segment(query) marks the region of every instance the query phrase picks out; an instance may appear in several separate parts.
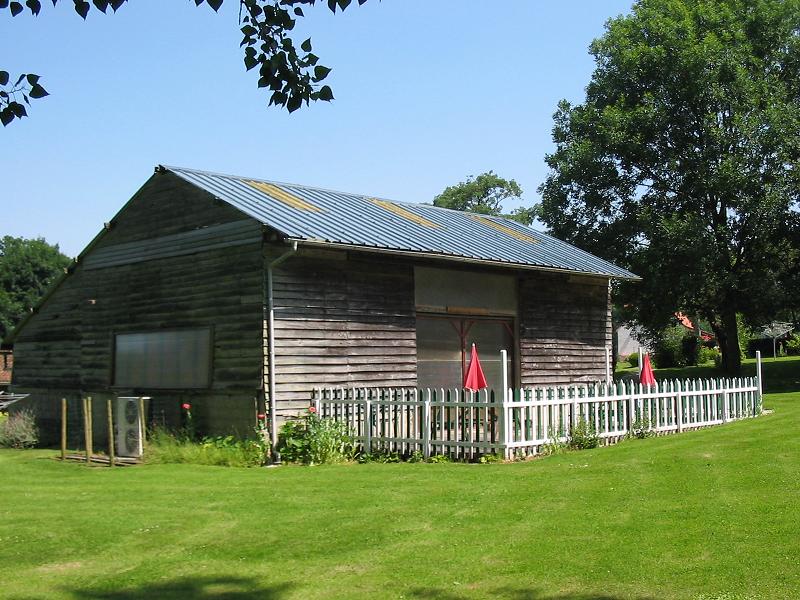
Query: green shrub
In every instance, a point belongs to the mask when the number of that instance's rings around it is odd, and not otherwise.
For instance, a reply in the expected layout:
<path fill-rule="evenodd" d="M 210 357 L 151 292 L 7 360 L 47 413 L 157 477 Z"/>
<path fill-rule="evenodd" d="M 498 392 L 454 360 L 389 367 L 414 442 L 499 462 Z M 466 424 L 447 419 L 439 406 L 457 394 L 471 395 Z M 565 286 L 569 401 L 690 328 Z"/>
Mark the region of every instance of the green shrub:
<path fill-rule="evenodd" d="M 356 447 L 353 433 L 346 424 L 331 419 L 319 417 L 313 407 L 300 419 L 286 422 L 281 429 L 279 440 L 279 449 L 283 458 L 291 462 L 297 462 L 311 465 L 344 462 L 352 460 L 356 457 Z"/>
<path fill-rule="evenodd" d="M 363 464 L 370 463 L 389 464 L 402 462 L 402 458 L 399 453 L 379 450 L 368 454 L 362 454 L 358 456 L 358 462 Z M 419 452 L 412 455 L 413 460 L 409 459 L 409 462 L 424 462 L 424 457 L 421 452 Z"/>
<path fill-rule="evenodd" d="M 424 453 L 419 450 L 414 450 L 408 459 L 408 463 L 419 463 L 424 462 Z"/>
<path fill-rule="evenodd" d="M 790 338 L 787 340 L 786 345 L 787 353 L 792 356 L 800 355 L 800 335 L 796 334 L 792 334 Z"/>
<path fill-rule="evenodd" d="M 582 417 L 572 430 L 569 441 L 569 448 L 581 450 L 596 448 L 599 446 L 600 440 L 595 430 L 594 425 L 590 424 Z"/>
<path fill-rule="evenodd" d="M 21 410 L 12 413 L 5 418 L 0 423 L 0 447 L 13 448 L 17 449 L 34 447 L 38 442 L 38 429 L 35 422 L 35 416 L 31 411 L 25 410 Z"/>
<path fill-rule="evenodd" d="M 449 456 L 441 454 L 437 454 L 432 456 L 426 461 L 429 463 L 448 463 L 453 462 Z"/>
<path fill-rule="evenodd" d="M 704 364 L 714 362 L 720 354 L 719 350 L 715 348 L 711 348 L 706 346 L 701 346 L 699 350 L 698 357 L 698 364 Z"/>
<path fill-rule="evenodd" d="M 253 467 L 265 464 L 269 456 L 269 445 L 265 438 L 260 436 L 250 439 L 243 439 L 232 436 L 204 437 L 199 441 L 192 440 L 182 431 L 175 433 L 160 426 L 149 431 L 144 456 L 147 463 L 182 463 L 218 466 Z"/>
<path fill-rule="evenodd" d="M 698 363 L 700 346 L 698 337 L 690 332 L 685 334 L 681 342 L 681 351 L 683 360 L 685 365 L 697 365 Z"/>
<path fill-rule="evenodd" d="M 505 461 L 505 459 L 502 454 L 487 454 L 481 456 L 478 461 L 481 464 L 488 464 L 501 463 Z"/>
<path fill-rule="evenodd" d="M 683 341 L 686 334 L 686 329 L 680 325 L 676 325 L 663 329 L 655 343 L 654 352 L 654 359 L 660 368 L 664 368 L 681 367 L 686 366 L 686 358 L 683 351 Z"/>
<path fill-rule="evenodd" d="M 638 367 L 639 365 L 639 354 L 635 352 L 636 353 L 632 353 L 627 357 L 627 361 L 633 369 L 633 367 Z"/>
<path fill-rule="evenodd" d="M 551 456 L 563 454 L 567 452 L 569 448 L 568 442 L 562 441 L 551 432 L 548 441 L 540 447 L 539 454 L 543 456 Z"/>
<path fill-rule="evenodd" d="M 747 358 L 746 353 L 753 335 L 752 329 L 746 324 L 742 315 L 737 313 L 736 317 L 737 327 L 737 331 L 740 353 L 740 358 L 743 359 Z"/>
<path fill-rule="evenodd" d="M 639 439 L 643 439 L 653 437 L 655 433 L 652 428 L 651 423 L 649 418 L 645 416 L 639 416 L 631 425 L 631 429 L 629 433 L 629 437 Z"/>

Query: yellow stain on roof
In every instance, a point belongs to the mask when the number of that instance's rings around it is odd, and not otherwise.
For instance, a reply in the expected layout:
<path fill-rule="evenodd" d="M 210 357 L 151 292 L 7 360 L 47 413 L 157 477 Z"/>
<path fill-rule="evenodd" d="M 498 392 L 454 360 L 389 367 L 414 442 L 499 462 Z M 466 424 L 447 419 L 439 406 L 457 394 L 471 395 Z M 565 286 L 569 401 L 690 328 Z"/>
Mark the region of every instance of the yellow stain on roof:
<path fill-rule="evenodd" d="M 478 222 L 510 236 L 516 239 L 532 243 L 538 243 L 538 241 L 532 236 L 508 226 L 476 214 L 470 214 L 469 217 Z"/>
<path fill-rule="evenodd" d="M 372 198 L 370 202 L 384 209 L 419 225 L 431 228 L 440 228 L 441 226 L 409 211 L 389 201 L 376 199 Z"/>
<path fill-rule="evenodd" d="M 275 185 L 264 182 L 252 180 L 244 180 L 244 183 L 254 188 L 287 205 L 299 210 L 313 212 L 321 212 L 324 210 L 311 203 L 285 191 Z"/>

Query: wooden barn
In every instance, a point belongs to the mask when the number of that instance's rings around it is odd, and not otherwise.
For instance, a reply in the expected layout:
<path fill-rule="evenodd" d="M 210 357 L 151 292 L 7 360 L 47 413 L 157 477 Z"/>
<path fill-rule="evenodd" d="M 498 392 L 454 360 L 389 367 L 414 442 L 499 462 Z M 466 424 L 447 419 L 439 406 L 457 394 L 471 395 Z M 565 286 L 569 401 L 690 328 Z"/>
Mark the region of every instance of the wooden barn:
<path fill-rule="evenodd" d="M 155 173 L 102 230 L 6 343 L 14 348 L 13 391 L 27 394 L 45 429 L 56 432 L 61 397 L 148 395 L 150 420 L 177 423 L 181 403 L 190 402 L 201 431 L 212 434 L 250 431 L 259 412 L 268 412 L 278 421 L 308 406 L 315 387 L 336 385 L 360 387 L 459 387 L 467 350 L 476 342 L 490 385 L 500 387 L 499 350 L 507 349 L 514 365 L 510 380 L 516 385 L 596 381 L 605 376 L 605 348 L 611 346 L 610 281 L 637 276 L 572 246 L 510 220 L 326 190 L 159 165 Z"/>

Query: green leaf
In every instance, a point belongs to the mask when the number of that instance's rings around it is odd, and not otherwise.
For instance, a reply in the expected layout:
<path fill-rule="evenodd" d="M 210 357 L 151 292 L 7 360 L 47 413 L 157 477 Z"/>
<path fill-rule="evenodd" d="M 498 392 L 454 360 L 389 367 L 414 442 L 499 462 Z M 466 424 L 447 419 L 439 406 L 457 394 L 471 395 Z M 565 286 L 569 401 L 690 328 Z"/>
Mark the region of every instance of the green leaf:
<path fill-rule="evenodd" d="M 9 80 L 9 73 L 6 71 L 0 71 L 0 85 L 7 85 L 7 84 Z"/>
<path fill-rule="evenodd" d="M 246 67 L 247 70 L 251 70 L 253 68 L 258 65 L 258 61 L 254 56 L 245 54 L 244 59 L 244 63 Z"/>
<path fill-rule="evenodd" d="M 15 117 L 14 113 L 10 110 L 10 106 L 0 110 L 0 121 L 4 127 L 13 121 Z"/>
<path fill-rule="evenodd" d="M 301 45 L 301 49 L 306 53 L 311 52 L 312 49 L 311 38 L 307 38 Z"/>
<path fill-rule="evenodd" d="M 42 86 L 38 84 L 33 85 L 29 93 L 29 96 L 34 99 L 41 98 L 50 95 Z"/>
<path fill-rule="evenodd" d="M 321 65 L 319 65 L 314 68 L 314 80 L 318 82 L 326 78 L 329 73 L 330 73 L 331 69 Z"/>
<path fill-rule="evenodd" d="M 223 1 L 224 0 L 206 0 L 209 6 L 216 12 L 217 12 L 222 5 Z"/>
<path fill-rule="evenodd" d="M 23 11 L 23 7 L 21 3 L 16 1 L 12 1 L 10 4 L 10 9 L 12 16 L 16 16 L 17 15 Z"/>
<path fill-rule="evenodd" d="M 334 99 L 334 97 L 331 89 L 327 84 L 321 88 L 317 94 L 319 100 L 330 101 Z"/>
<path fill-rule="evenodd" d="M 27 74 L 26 77 L 28 84 L 32 86 L 38 83 L 40 76 L 33 74 Z"/>
<path fill-rule="evenodd" d="M 21 104 L 17 102 L 12 102 L 8 106 L 14 113 L 17 118 L 21 118 L 27 116 L 26 108 Z"/>
<path fill-rule="evenodd" d="M 84 0 L 74 0 L 74 7 L 76 12 L 85 20 L 91 7 L 89 3 Z"/>
<path fill-rule="evenodd" d="M 27 0 L 26 5 L 34 16 L 38 15 L 41 9 L 41 4 L 39 0 Z"/>
<path fill-rule="evenodd" d="M 301 107 L 302 103 L 302 98 L 297 95 L 293 95 L 287 100 L 286 106 L 289 112 L 293 112 Z"/>

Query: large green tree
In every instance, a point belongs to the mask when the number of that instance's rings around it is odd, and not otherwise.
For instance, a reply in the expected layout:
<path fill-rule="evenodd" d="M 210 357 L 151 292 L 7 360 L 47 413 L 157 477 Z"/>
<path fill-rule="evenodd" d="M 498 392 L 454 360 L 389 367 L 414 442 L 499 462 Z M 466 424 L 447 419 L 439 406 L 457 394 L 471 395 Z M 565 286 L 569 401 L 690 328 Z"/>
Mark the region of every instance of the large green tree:
<path fill-rule="evenodd" d="M 502 215 L 503 203 L 510 199 L 520 199 L 523 193 L 522 189 L 515 180 L 502 178 L 491 170 L 476 176 L 470 176 L 464 181 L 452 186 L 448 186 L 443 192 L 434 198 L 433 205 L 457 210 L 498 216 Z M 522 207 L 516 209 L 506 216 L 529 225 L 535 219 L 535 207 Z"/>
<path fill-rule="evenodd" d="M 609 20 L 605 34 L 590 45 L 597 66 L 587 87 L 585 101 L 574 106 L 562 100 L 554 117 L 555 152 L 545 157 L 551 172 L 540 189 L 543 198 L 540 217 L 557 235 L 626 266 L 645 277 L 640 284 L 621 286 L 621 303 L 633 308 L 629 315 L 653 330 L 667 323 L 677 308 L 709 321 L 722 347 L 724 367 L 733 374 L 741 369 L 736 320 L 738 311 L 754 322 L 776 311 L 781 281 L 787 266 L 800 184 L 798 177 L 800 141 L 800 6 L 799 0 L 638 0 L 628 15 Z"/>
<path fill-rule="evenodd" d="M 61 253 L 57 245 L 50 245 L 43 239 L 26 239 L 7 236 L 0 238 L 0 343 L 38 301 L 55 278 L 60 275 L 71 262 L 69 258 Z"/>
<path fill-rule="evenodd" d="M 316 5 L 317 0 L 239 0 L 240 29 L 243 35 L 241 45 L 244 49 L 244 63 L 247 70 L 258 69 L 258 87 L 269 89 L 269 104 L 284 107 L 291 112 L 312 101 L 334 99 L 330 86 L 321 84 L 331 70 L 318 63 L 318 58 L 313 52 L 310 38 L 297 45 L 291 34 L 298 18 L 304 17 L 303 7 Z M 32 99 L 37 99 L 49 95 L 41 83 L 39 75 L 27 73 L 12 77 L 8 71 L 0 70 L 0 121 L 4 126 L 19 118 L 27 116 L 27 107 Z M 0 10 L 6 10 L 14 17 L 27 10 L 36 17 L 50 1 L 55 6 L 60 0 L 0 0 Z M 76 12 L 85 20 L 93 8 L 103 13 L 120 9 L 129 0 L 72 0 Z M 330 11 L 345 10 L 353 0 L 319 0 L 326 3 Z M 199 6 L 205 4 L 218 12 L 224 0 L 188 0 Z M 360 6 L 368 0 L 356 0 Z"/>

